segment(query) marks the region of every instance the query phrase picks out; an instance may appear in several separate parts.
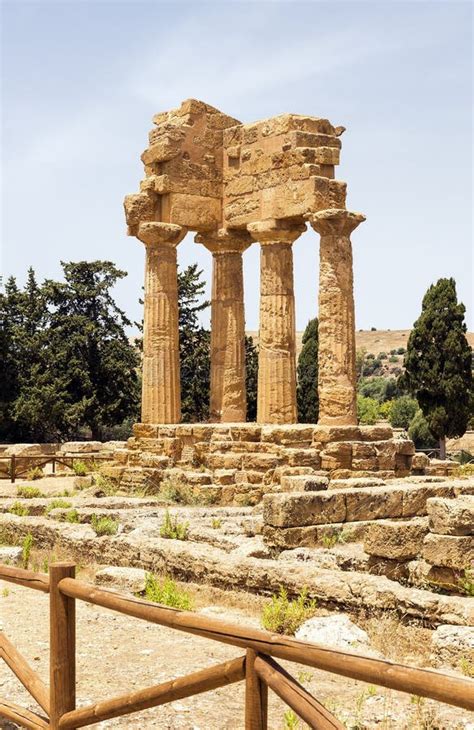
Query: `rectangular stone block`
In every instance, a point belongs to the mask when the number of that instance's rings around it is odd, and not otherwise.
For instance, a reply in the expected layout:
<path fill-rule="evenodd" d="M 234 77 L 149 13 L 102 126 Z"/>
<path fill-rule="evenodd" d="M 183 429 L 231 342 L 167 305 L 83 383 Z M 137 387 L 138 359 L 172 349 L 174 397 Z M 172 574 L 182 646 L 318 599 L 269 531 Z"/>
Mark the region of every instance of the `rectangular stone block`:
<path fill-rule="evenodd" d="M 266 471 L 270 469 L 273 469 L 280 465 L 282 459 L 275 455 L 270 454 L 253 453 L 255 454 L 244 454 L 243 456 L 242 465 L 243 469 L 247 469 L 261 471 Z"/>
<path fill-rule="evenodd" d="M 326 444 L 331 442 L 350 441 L 359 441 L 361 438 L 361 429 L 356 426 L 329 426 L 317 425 L 313 430 L 313 442 L 316 444 Z"/>
<path fill-rule="evenodd" d="M 423 558 L 433 565 L 437 565 L 455 569 L 462 571 L 466 569 L 472 570 L 474 562 L 474 536 L 463 536 L 441 535 L 430 533 L 424 538 L 423 549 Z"/>
<path fill-rule="evenodd" d="M 263 509 L 264 523 L 276 527 L 290 527 L 314 525 L 344 521 L 346 513 L 345 498 L 340 492 L 331 493 L 322 491 L 320 492 L 306 492 L 302 494 L 292 494 L 288 493 L 269 495 L 265 495 Z"/>
<path fill-rule="evenodd" d="M 364 540 L 364 551 L 370 555 L 391 559 L 404 561 L 418 557 L 422 551 L 424 537 L 428 532 L 427 519 L 419 518 L 408 522 L 383 520 L 368 527 Z"/>
<path fill-rule="evenodd" d="M 315 475 L 289 475 L 281 477 L 281 488 L 283 492 L 290 491 L 302 492 L 309 491 L 320 491 L 328 488 L 329 481 L 328 477 Z"/>
<path fill-rule="evenodd" d="M 169 211 L 168 216 L 170 222 L 184 226 L 196 230 L 207 230 L 212 228 L 220 223 L 222 215 L 222 204 L 220 198 L 216 198 L 176 193 L 173 193 L 163 198 L 163 215 L 165 219 L 166 212 L 165 202 L 168 198 Z"/>
<path fill-rule="evenodd" d="M 429 498 L 426 503 L 429 520 L 430 530 L 432 533 L 461 536 L 468 535 L 474 535 L 474 496 L 466 495 L 455 499 Z"/>
<path fill-rule="evenodd" d="M 321 468 L 330 470 L 339 469 L 351 469 L 352 449 L 351 443 L 339 442 L 327 444 L 320 454 L 321 458 Z"/>
<path fill-rule="evenodd" d="M 449 498 L 452 494 L 452 487 L 447 484 L 439 484 L 433 483 L 433 484 L 410 487 L 406 487 L 403 492 L 403 509 L 402 516 L 406 517 L 419 516 L 427 515 L 427 500 L 431 497 L 440 497 Z"/>
<path fill-rule="evenodd" d="M 375 488 L 355 490 L 338 490 L 338 494 L 344 494 L 346 505 L 346 521 L 352 521 L 382 519 L 402 516 L 403 494 L 403 489 L 397 488 Z"/>

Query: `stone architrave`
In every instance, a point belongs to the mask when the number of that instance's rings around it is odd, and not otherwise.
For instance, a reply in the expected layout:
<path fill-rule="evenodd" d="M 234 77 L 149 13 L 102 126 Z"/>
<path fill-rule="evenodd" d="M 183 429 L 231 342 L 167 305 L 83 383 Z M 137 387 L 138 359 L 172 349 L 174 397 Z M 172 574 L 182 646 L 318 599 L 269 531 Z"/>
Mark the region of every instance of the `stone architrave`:
<path fill-rule="evenodd" d="M 245 325 L 244 302 L 243 265 L 242 254 L 253 242 L 246 232 L 239 231 L 229 232 L 222 229 L 212 233 L 199 234 L 195 237 L 196 242 L 204 245 L 213 255 L 212 293 L 211 300 L 211 353 L 210 420 L 216 422 L 246 422 Z"/>
<path fill-rule="evenodd" d="M 353 287 L 353 272 L 352 249 L 350 234 L 365 218 L 362 214 L 350 212 L 344 209 L 327 209 L 308 216 L 312 226 L 321 236 L 320 252 L 319 307 L 319 370 L 318 381 L 319 403 L 319 423 L 325 425 L 357 425 L 356 391 L 355 346 L 355 317 Z"/>
<path fill-rule="evenodd" d="M 187 229 L 175 224 L 148 221 L 140 223 L 136 237 L 146 245 L 144 312 L 143 357 L 142 413 L 141 418 L 143 423 L 170 424 L 179 422 L 181 416 L 178 315 L 177 260 L 177 246 L 186 235 Z"/>
<path fill-rule="evenodd" d="M 303 223 L 289 224 L 284 221 L 269 220 L 250 224 L 248 229 L 253 238 L 261 244 L 260 267 L 260 312 L 259 335 L 259 359 L 257 417 L 259 423 L 291 424 L 297 421 L 296 383 L 295 311 L 292 244 L 306 228 Z"/>

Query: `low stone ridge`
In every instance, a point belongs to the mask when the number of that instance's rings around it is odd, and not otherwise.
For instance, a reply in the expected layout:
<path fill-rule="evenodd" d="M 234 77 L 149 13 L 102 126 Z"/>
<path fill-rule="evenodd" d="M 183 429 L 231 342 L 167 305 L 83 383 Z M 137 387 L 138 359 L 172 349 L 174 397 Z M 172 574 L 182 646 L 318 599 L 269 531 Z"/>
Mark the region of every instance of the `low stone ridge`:
<path fill-rule="evenodd" d="M 474 535 L 474 496 L 470 495 L 464 495 L 454 499 L 430 498 L 427 502 L 427 509 L 429 520 L 430 531 L 439 534 L 463 536 L 464 535 Z"/>
<path fill-rule="evenodd" d="M 202 582 L 224 588 L 242 589 L 265 594 L 277 593 L 281 585 L 286 585 L 289 595 L 297 595 L 303 586 L 307 586 L 309 596 L 324 604 L 346 607 L 394 611 L 402 615 L 424 620 L 433 625 L 444 624 L 469 625 L 474 623 L 474 606 L 471 599 L 461 597 L 441 595 L 415 588 L 409 588 L 385 577 L 361 572 L 317 568 L 311 564 L 248 557 L 195 541 L 182 541 L 147 536 L 151 522 L 142 515 L 137 517 L 140 526 L 130 529 L 130 524 L 122 533 L 112 537 L 97 537 L 89 525 L 54 523 L 42 517 L 23 518 L 10 514 L 0 514 L 0 525 L 6 540 L 20 541 L 31 532 L 38 548 L 66 551 L 75 560 L 126 567 L 134 567 L 155 573 L 166 573 L 178 580 Z M 209 521 L 212 511 L 203 509 L 199 511 Z M 190 513 L 190 509 L 180 511 L 181 518 Z M 240 544 L 244 540 L 240 531 Z"/>

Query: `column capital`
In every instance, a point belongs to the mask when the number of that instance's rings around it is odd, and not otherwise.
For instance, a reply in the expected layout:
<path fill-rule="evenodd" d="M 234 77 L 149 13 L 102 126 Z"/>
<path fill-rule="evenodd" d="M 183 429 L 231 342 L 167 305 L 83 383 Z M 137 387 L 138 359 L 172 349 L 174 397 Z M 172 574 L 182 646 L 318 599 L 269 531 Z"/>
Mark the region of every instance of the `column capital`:
<path fill-rule="evenodd" d="M 214 254 L 237 253 L 243 253 L 253 242 L 252 238 L 246 231 L 238 230 L 230 230 L 225 228 L 221 228 L 213 231 L 198 233 L 194 239 L 196 243 L 204 245 L 208 250 Z"/>
<path fill-rule="evenodd" d="M 148 221 L 139 223 L 137 238 L 147 246 L 157 246 L 159 245 L 171 247 L 176 246 L 183 240 L 187 232 L 187 228 L 174 224 L 155 221 Z"/>
<path fill-rule="evenodd" d="M 362 222 L 366 220 L 364 214 L 349 211 L 342 209 L 332 208 L 309 214 L 307 218 L 313 228 L 322 236 L 347 236 Z"/>
<path fill-rule="evenodd" d="M 305 223 L 300 223 L 292 221 L 273 219 L 266 220 L 252 223 L 247 226 L 249 232 L 253 239 L 263 245 L 277 243 L 285 243 L 291 245 L 306 229 Z"/>

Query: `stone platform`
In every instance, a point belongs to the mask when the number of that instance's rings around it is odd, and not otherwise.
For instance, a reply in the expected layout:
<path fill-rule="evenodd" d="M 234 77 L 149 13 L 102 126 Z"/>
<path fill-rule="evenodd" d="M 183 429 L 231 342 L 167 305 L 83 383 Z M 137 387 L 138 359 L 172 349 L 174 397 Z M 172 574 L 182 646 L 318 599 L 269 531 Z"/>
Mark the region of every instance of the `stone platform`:
<path fill-rule="evenodd" d="M 103 468 L 109 476 L 120 480 L 121 484 L 139 487 L 152 483 L 158 486 L 165 480 L 174 479 L 208 493 L 210 502 L 225 504 L 255 504 L 266 492 L 286 490 L 284 479 L 290 476 L 311 475 L 333 479 L 378 476 L 387 479 L 425 473 L 430 463 L 428 458 L 422 454 L 415 454 L 414 444 L 409 440 L 394 437 L 392 427 L 384 425 L 369 426 L 271 425 L 259 425 L 252 423 L 231 424 L 179 424 L 169 425 L 135 424 L 134 437 L 128 440 L 126 447 L 115 450 L 115 464 Z"/>

